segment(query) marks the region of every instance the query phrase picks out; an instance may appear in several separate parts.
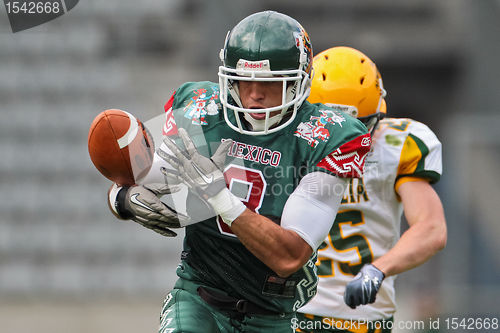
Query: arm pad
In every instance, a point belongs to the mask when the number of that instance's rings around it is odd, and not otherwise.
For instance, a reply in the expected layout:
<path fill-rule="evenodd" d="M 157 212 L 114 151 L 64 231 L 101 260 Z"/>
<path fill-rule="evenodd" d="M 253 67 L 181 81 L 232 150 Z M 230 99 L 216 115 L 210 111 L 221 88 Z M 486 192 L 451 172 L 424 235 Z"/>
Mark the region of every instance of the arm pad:
<path fill-rule="evenodd" d="M 347 184 L 347 180 L 343 178 L 339 178 L 332 175 L 321 172 L 314 172 L 306 175 L 301 181 L 298 186 L 290 196 L 287 201 L 284 208 L 281 221 L 281 226 L 286 229 L 292 230 L 295 232 L 309 244 L 314 251 L 318 248 L 327 236 L 332 226 L 334 221 Z"/>

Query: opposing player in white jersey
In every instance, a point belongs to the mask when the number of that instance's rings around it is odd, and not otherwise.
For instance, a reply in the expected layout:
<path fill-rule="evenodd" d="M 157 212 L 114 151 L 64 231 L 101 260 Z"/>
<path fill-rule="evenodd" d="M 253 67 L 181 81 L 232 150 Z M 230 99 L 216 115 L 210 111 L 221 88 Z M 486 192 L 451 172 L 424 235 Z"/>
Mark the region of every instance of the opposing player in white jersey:
<path fill-rule="evenodd" d="M 353 179 L 345 194 L 334 224 L 327 238 L 319 248 L 317 265 L 319 278 L 318 294 L 301 309 L 295 327 L 302 332 L 344 331 L 349 332 L 390 332 L 393 324 L 393 315 L 396 310 L 394 282 L 397 274 L 407 271 L 423 263 L 446 245 L 446 224 L 441 201 L 431 185 L 439 180 L 442 170 L 441 144 L 433 132 L 424 124 L 407 118 L 384 118 L 386 113 L 385 94 L 380 75 L 374 63 L 360 51 L 347 47 L 334 47 L 319 54 L 314 58 L 313 67 L 315 72 L 309 101 L 313 103 L 335 104 L 361 119 L 371 132 L 373 140 L 372 150 L 367 156 L 363 178 Z M 400 236 L 400 222 L 403 211 L 410 227 Z"/>

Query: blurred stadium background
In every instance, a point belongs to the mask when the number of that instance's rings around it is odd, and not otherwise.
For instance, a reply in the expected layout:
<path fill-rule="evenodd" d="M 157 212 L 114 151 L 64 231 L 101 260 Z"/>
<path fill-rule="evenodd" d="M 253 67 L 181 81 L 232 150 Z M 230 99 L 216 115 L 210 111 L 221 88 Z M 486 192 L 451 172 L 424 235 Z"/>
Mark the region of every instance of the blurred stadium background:
<path fill-rule="evenodd" d="M 297 18 L 309 33 L 316 53 L 335 45 L 348 45 L 362 50 L 377 63 L 388 91 L 388 111 L 391 116 L 413 118 L 428 124 L 443 142 L 444 175 L 436 187 L 444 203 L 449 231 L 447 248 L 424 265 L 399 277 L 397 287 L 399 308 L 395 321 L 425 321 L 449 317 L 500 317 L 500 225 L 498 221 L 500 181 L 496 172 L 500 163 L 499 105 L 500 101 L 500 1 L 496 0 L 364 0 L 291 0 L 241 1 L 231 0 L 107 1 L 82 0 L 73 10 L 51 22 L 19 33 L 12 33 L 3 5 L 0 14 L 0 331 L 7 333 L 34 332 L 156 332 L 162 298 L 173 285 L 182 239 L 165 239 L 133 223 L 117 221 L 107 210 L 105 194 L 109 184 L 93 167 L 87 153 L 87 130 L 97 112 L 110 108 L 122 108 L 146 120 L 163 112 L 163 105 L 177 85 L 190 80 L 217 80 L 218 53 L 228 29 L 246 15 L 265 9 L 277 10 Z"/>

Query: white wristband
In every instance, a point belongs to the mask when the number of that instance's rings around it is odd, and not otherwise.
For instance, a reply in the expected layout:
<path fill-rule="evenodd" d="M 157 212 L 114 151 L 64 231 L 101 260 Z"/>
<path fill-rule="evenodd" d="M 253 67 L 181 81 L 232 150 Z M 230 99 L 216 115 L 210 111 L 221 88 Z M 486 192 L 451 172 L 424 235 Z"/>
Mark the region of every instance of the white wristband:
<path fill-rule="evenodd" d="M 108 200 L 109 206 L 115 216 L 119 216 L 119 214 L 115 206 L 115 201 L 116 203 L 118 193 L 122 187 L 119 186 L 115 183 L 113 183 L 113 184 L 109 190 L 108 193 Z"/>
<path fill-rule="evenodd" d="M 230 226 L 235 219 L 242 214 L 246 207 L 236 196 L 229 191 L 229 189 L 225 188 L 216 195 L 212 197 L 207 200 L 211 205 L 217 215 L 219 215 L 226 224 Z"/>

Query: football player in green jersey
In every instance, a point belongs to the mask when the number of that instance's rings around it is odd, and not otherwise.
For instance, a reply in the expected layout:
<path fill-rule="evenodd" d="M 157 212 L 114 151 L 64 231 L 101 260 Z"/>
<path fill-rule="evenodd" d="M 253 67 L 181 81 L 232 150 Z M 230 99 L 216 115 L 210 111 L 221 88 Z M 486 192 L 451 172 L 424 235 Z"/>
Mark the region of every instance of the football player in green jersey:
<path fill-rule="evenodd" d="M 171 228 L 187 226 L 181 261 L 177 269 L 178 281 L 165 300 L 161 316 L 160 332 L 292 332 L 291 322 L 297 309 L 309 301 L 316 289 L 315 253 L 330 229 L 349 178 L 360 177 L 371 141 L 370 136 L 362 122 L 342 112 L 323 105 L 314 105 L 307 102 L 311 77 L 312 49 L 309 37 L 300 24 L 291 17 L 272 11 L 265 11 L 248 16 L 237 24 L 228 34 L 220 55 L 223 64 L 219 69 L 219 82 L 188 82 L 179 87 L 165 105 L 166 122 L 163 128 L 164 141 L 157 152 L 150 172 L 139 185 L 128 187 L 112 186 L 109 195 L 110 204 L 116 216 L 133 220 L 166 236 L 175 236 Z M 186 215 L 178 213 L 157 198 L 175 189 L 171 185 L 180 181 L 189 187 L 186 202 Z M 166 176 L 167 184 L 152 184 L 164 181 Z"/>
<path fill-rule="evenodd" d="M 439 180 L 442 171 L 441 144 L 433 132 L 422 123 L 406 118 L 387 118 L 382 79 L 374 63 L 364 53 L 349 47 L 334 47 L 318 54 L 314 59 L 313 65 L 316 75 L 313 80 L 309 102 L 332 103 L 345 105 L 372 130 L 373 141 L 371 152 L 367 155 L 365 172 L 362 178 L 351 181 L 338 212 L 334 226 L 318 251 L 317 263 L 319 280 L 317 294 L 309 303 L 299 310 L 296 326 L 300 332 L 390 332 L 393 325 L 392 318 L 396 309 L 394 284 L 396 275 L 411 269 L 423 263 L 446 245 L 446 224 L 441 201 L 431 185 Z M 403 209 L 410 228 L 400 237 L 400 222 Z"/>

